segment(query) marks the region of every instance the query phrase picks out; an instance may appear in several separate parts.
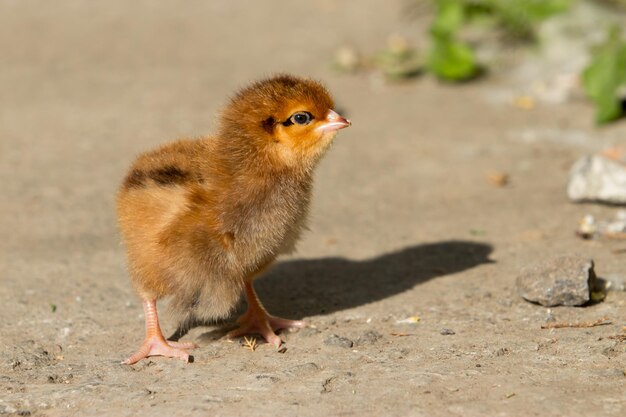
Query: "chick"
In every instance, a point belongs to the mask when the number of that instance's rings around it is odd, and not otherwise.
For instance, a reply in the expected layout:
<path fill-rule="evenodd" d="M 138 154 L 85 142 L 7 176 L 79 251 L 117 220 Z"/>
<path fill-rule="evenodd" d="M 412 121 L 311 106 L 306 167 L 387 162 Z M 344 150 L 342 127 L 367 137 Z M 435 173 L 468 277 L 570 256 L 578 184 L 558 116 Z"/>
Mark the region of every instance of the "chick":
<path fill-rule="evenodd" d="M 269 343 L 279 346 L 282 342 L 275 332 L 280 329 L 305 326 L 303 322 L 284 319 L 269 315 L 260 302 L 253 288 L 253 281 L 281 254 L 291 252 L 305 225 L 311 195 L 313 170 L 339 130 L 351 125 L 349 121 L 333 111 L 333 100 L 325 88 L 316 81 L 287 75 L 279 75 L 252 84 L 235 94 L 221 114 L 216 135 L 193 140 L 180 140 L 141 155 L 130 169 L 118 193 L 117 206 L 120 231 L 126 248 L 131 281 L 143 302 L 147 336 L 138 351 L 122 363 L 132 364 L 146 357 L 158 355 L 188 360 L 193 344 L 167 341 L 160 330 L 156 306 L 157 300 L 168 297 L 173 314 L 182 322 L 193 320 L 212 320 L 225 317 L 232 311 L 245 291 L 248 309 L 238 320 L 239 327 L 226 336 L 233 337 L 257 332 Z"/>

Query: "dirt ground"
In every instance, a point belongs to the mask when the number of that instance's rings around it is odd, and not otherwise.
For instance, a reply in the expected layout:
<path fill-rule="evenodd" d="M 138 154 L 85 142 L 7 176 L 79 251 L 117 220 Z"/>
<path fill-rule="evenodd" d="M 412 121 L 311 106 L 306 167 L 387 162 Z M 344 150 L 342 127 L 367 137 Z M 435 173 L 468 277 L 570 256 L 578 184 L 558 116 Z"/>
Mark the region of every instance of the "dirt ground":
<path fill-rule="evenodd" d="M 456 86 L 442 85 L 427 77 L 399 85 L 385 85 L 369 73 L 342 77 L 331 70 L 329 60 L 338 44 L 351 43 L 369 55 L 384 46 L 387 35 L 399 30 L 415 37 L 423 28 L 401 16 L 404 2 L 321 1 L 299 2 L 138 2 L 25 1 L 1 0 L 0 5 L 0 371 L 0 414 L 43 416 L 217 415 L 356 416 L 617 416 L 626 415 L 626 344 L 610 337 L 621 333 L 626 321 L 626 292 L 610 292 L 605 301 L 585 308 L 561 307 L 549 309 L 523 301 L 515 294 L 515 278 L 523 266 L 561 253 L 580 253 L 594 258 L 599 276 L 625 276 L 625 241 L 583 241 L 573 233 L 581 216 L 613 217 L 617 207 L 570 203 L 564 194 L 569 167 L 578 157 L 611 144 L 626 144 L 626 122 L 600 129 L 593 127 L 592 107 L 576 97 L 562 104 L 539 103 L 530 111 L 513 106 L 509 98 L 524 92 L 521 80 L 502 70 L 479 82 Z M 143 337 L 142 308 L 129 283 L 112 201 L 125 170 L 136 154 L 172 138 L 207 134 L 214 126 L 214 115 L 229 94 L 244 83 L 279 70 L 324 79 L 354 126 L 341 132 L 317 173 L 311 225 L 296 254 L 284 259 L 256 283 L 260 294 L 271 313 L 309 321 L 311 328 L 283 334 L 287 349 L 283 354 L 263 343 L 253 352 L 222 337 L 235 321 L 192 328 L 182 339 L 199 343 L 192 363 L 156 358 L 129 367 L 118 364 L 136 349 Z M 545 321 L 591 321 L 607 315 L 613 324 L 585 329 L 541 330 Z M 491 172 L 508 173 L 510 185 L 497 188 L 486 179 Z M 165 333 L 173 333 L 177 323 L 165 320 Z M 397 323 L 414 315 L 418 323 Z"/>

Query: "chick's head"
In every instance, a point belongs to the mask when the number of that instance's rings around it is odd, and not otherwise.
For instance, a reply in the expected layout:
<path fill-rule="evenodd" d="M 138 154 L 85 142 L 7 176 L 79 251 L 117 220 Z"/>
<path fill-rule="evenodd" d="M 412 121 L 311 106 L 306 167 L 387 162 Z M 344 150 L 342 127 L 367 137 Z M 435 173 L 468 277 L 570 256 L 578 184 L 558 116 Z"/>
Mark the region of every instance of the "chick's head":
<path fill-rule="evenodd" d="M 273 163 L 286 166 L 313 166 L 331 143 L 338 130 L 350 125 L 349 121 L 333 111 L 334 103 L 328 91 L 319 83 L 313 80 L 286 75 L 278 75 L 255 83 L 237 93 L 222 114 L 220 135 L 244 142 L 240 144 L 247 148 L 251 147 L 267 156 Z"/>

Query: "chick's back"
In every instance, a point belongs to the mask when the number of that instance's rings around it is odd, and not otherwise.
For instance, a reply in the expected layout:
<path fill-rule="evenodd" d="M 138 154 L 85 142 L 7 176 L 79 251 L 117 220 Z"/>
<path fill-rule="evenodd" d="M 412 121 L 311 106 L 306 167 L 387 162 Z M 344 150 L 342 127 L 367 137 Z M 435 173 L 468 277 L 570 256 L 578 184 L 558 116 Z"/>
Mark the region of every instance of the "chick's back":
<path fill-rule="evenodd" d="M 167 296 L 171 297 L 170 305 L 179 320 L 191 319 L 191 315 L 205 319 L 212 319 L 227 315 L 239 299 L 241 291 L 241 267 L 229 249 L 231 237 L 220 223 L 220 198 L 228 187 L 227 174 L 220 165 L 211 139 L 207 138 L 196 140 L 183 140 L 171 143 L 140 156 L 130 169 L 118 194 L 117 203 L 119 226 L 127 251 L 131 280 L 142 298 L 158 299 Z"/>

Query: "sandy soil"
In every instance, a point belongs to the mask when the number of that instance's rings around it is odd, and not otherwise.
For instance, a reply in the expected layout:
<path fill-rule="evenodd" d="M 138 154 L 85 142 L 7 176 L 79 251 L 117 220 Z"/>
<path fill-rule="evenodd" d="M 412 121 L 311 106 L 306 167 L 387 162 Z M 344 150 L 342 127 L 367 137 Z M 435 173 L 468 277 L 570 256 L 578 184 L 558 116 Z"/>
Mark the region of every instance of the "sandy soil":
<path fill-rule="evenodd" d="M 563 193 L 569 167 L 580 155 L 626 141 L 626 123 L 598 130 L 592 126 L 592 109 L 581 99 L 558 105 L 541 104 L 529 111 L 512 106 L 508 97 L 523 90 L 503 74 L 462 86 L 444 86 L 426 78 L 402 85 L 384 86 L 368 75 L 338 76 L 328 66 L 334 47 L 347 41 L 369 54 L 384 46 L 386 35 L 398 30 L 414 36 L 424 28 L 400 18 L 403 1 L 388 2 L 385 8 L 361 1 L 261 2 L 45 2 L 4 0 L 0 2 L 0 234 L 0 414 L 44 416 L 136 415 L 443 416 L 623 416 L 626 412 L 625 344 L 609 337 L 621 332 L 626 315 L 626 293 L 610 292 L 605 302 L 583 308 L 545 308 L 520 300 L 513 283 L 521 267 L 556 254 L 576 252 L 595 258 L 599 276 L 625 276 L 624 241 L 582 241 L 572 233 L 583 214 L 612 217 L 616 207 L 570 204 Z M 294 256 L 283 260 L 256 284 L 263 300 L 272 313 L 307 320 L 312 328 L 285 334 L 287 350 L 284 354 L 262 343 L 255 352 L 221 338 L 234 321 L 194 328 L 182 338 L 199 344 L 191 364 L 156 358 L 131 367 L 118 364 L 136 348 L 144 335 L 141 305 L 129 285 L 115 223 L 113 196 L 128 164 L 137 153 L 169 139 L 211 132 L 215 113 L 230 92 L 246 82 L 279 70 L 323 78 L 355 125 L 342 132 L 318 171 L 311 227 Z M 558 321 L 586 321 L 608 316 L 613 324 L 586 329 L 541 330 L 550 314 Z M 510 174 L 510 186 L 495 188 L 486 178 L 492 171 Z M 417 324 L 397 323 L 413 315 L 421 318 Z M 166 332 L 173 333 L 177 324 L 165 321 Z"/>

